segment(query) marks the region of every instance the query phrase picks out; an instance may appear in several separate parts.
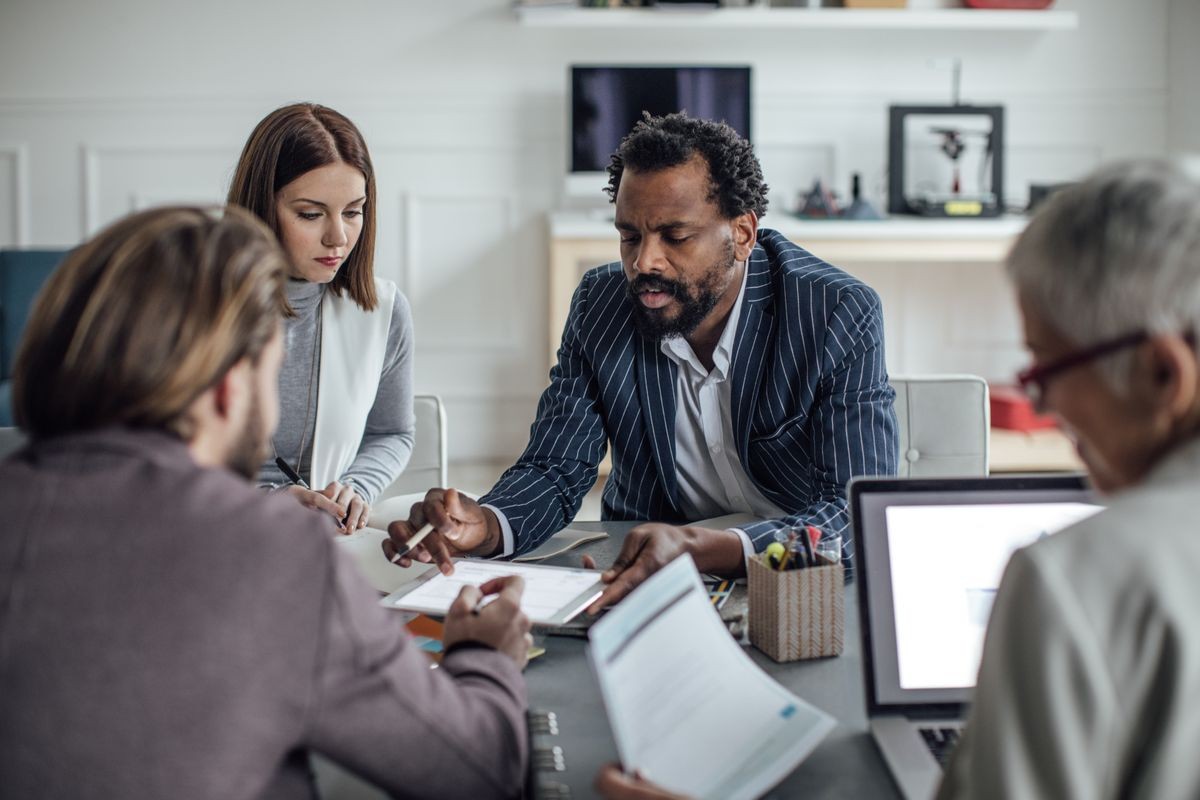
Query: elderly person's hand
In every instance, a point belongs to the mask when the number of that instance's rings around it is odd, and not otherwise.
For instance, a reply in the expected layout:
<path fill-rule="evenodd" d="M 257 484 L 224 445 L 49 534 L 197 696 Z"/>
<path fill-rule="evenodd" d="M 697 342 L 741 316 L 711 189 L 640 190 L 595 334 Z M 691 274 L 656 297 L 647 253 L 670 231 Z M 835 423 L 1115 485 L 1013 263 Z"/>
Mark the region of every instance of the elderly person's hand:
<path fill-rule="evenodd" d="M 645 781 L 639 774 L 629 775 L 623 772 L 618 764 L 610 763 L 601 768 L 594 781 L 595 790 L 606 800 L 688 800 L 683 796 L 674 794 Z"/>

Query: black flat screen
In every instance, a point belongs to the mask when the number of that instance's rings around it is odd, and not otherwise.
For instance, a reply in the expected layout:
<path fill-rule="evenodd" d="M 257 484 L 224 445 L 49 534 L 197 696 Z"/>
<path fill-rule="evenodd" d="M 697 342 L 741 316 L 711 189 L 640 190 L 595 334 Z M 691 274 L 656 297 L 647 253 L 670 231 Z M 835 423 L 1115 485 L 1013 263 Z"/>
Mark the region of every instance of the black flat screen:
<path fill-rule="evenodd" d="M 727 122 L 745 138 L 750 139 L 750 98 L 751 68 L 747 66 L 632 67 L 626 66 L 571 66 L 571 147 L 570 168 L 572 172 L 604 171 L 619 143 L 646 110 L 655 116 L 684 110 L 691 116 Z"/>

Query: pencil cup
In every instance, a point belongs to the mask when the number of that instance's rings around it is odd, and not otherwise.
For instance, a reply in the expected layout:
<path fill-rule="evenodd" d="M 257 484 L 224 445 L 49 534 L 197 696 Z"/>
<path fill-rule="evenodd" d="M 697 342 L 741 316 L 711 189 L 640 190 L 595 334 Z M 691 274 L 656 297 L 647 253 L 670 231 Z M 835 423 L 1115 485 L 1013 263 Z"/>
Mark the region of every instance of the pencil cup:
<path fill-rule="evenodd" d="M 749 605 L 749 638 L 751 643 L 776 661 L 782 662 L 840 655 L 843 649 L 844 633 L 844 573 L 840 562 L 822 558 L 822 566 L 777 571 L 764 564 L 760 558 L 750 558 L 747 565 Z"/>

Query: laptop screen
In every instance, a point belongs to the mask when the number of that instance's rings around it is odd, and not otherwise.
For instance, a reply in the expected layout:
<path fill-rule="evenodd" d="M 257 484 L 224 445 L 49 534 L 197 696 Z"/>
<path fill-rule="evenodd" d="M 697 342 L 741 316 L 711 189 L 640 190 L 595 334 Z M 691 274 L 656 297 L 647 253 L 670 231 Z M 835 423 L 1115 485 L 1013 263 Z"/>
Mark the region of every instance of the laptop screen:
<path fill-rule="evenodd" d="M 873 479 L 851 483 L 851 502 L 858 563 L 860 613 L 870 701 L 874 706 L 967 703 L 975 683 L 988 616 L 1005 566 L 1015 550 L 1065 528 L 1101 510 L 1097 500 L 1080 476 L 918 480 L 904 479 Z"/>

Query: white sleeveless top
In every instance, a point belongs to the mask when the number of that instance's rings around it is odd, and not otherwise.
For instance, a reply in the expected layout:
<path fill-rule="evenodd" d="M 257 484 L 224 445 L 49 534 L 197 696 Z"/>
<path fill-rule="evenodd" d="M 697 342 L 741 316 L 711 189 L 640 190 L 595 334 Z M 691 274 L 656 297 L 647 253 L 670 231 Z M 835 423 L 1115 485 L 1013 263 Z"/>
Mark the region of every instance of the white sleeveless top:
<path fill-rule="evenodd" d="M 375 400 L 385 360 L 389 327 L 398 290 L 394 283 L 376 278 L 375 283 L 378 305 L 374 311 L 364 311 L 347 295 L 339 297 L 332 292 L 326 292 L 324 302 L 317 406 L 310 473 L 310 486 L 324 487 L 346 472 L 358 452 L 368 417 Z"/>

